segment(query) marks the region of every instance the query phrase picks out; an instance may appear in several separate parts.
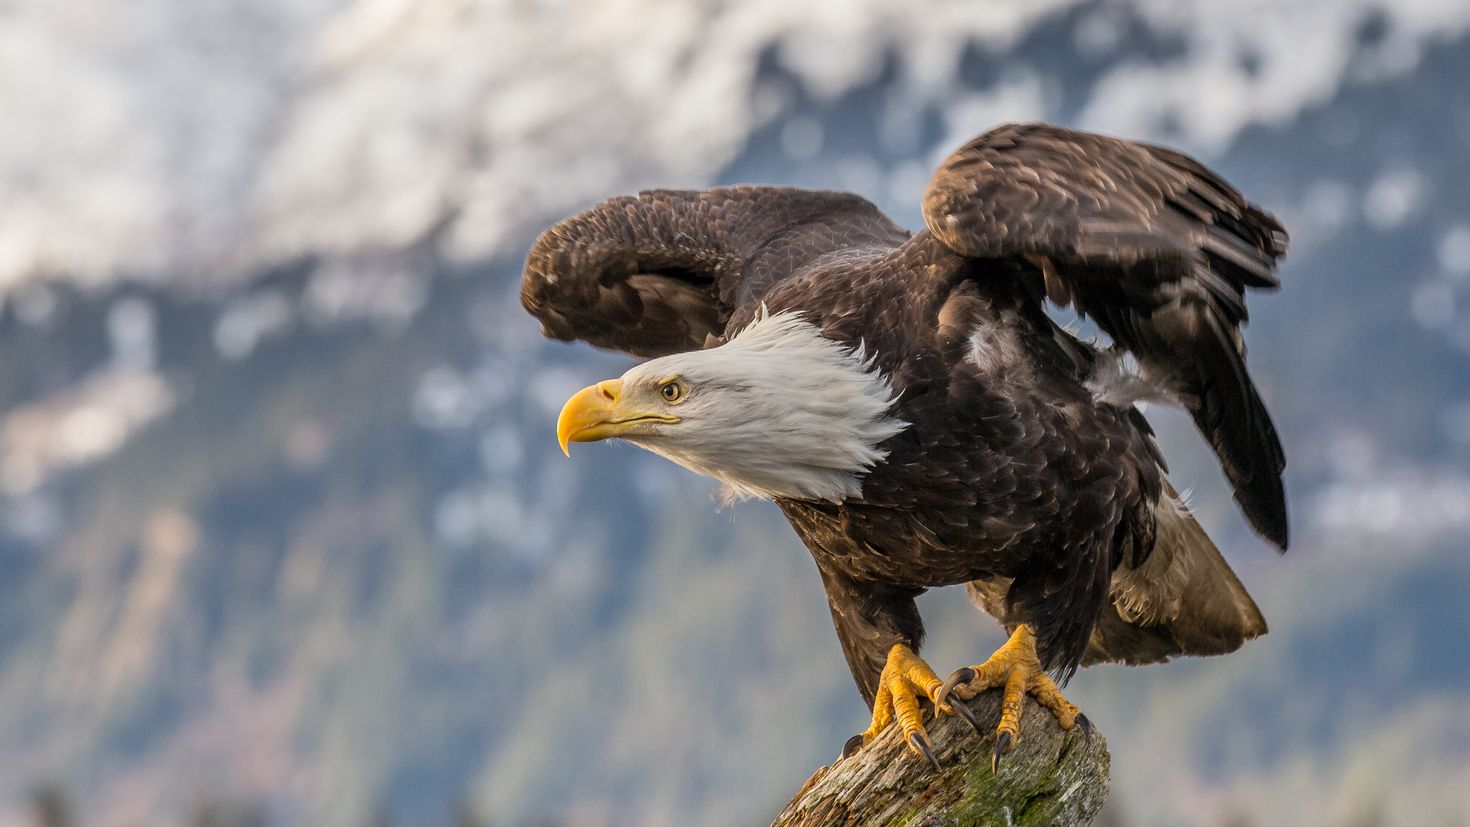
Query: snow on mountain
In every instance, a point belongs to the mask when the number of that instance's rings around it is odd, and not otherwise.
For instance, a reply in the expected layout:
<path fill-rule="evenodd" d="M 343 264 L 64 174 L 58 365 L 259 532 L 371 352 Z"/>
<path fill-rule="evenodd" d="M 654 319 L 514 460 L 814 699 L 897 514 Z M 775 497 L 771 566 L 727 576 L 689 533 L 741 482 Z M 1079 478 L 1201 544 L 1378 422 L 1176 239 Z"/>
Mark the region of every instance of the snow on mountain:
<path fill-rule="evenodd" d="M 783 112 L 781 95 L 756 84 L 762 57 L 773 56 L 818 97 L 832 97 L 875 77 L 889 54 L 898 57 L 909 111 L 937 106 L 951 145 L 999 121 L 1056 116 L 1054 81 L 1020 64 L 986 90 L 970 90 L 955 79 L 967 46 L 1002 53 L 1041 21 L 1080 13 L 1074 45 L 1078 55 L 1109 56 L 1136 24 L 1179 47 L 1160 56 L 1119 55 L 1096 79 L 1078 125 L 1142 137 L 1168 135 L 1199 150 L 1219 150 L 1250 123 L 1278 122 L 1330 96 L 1351 75 L 1398 73 L 1413 68 L 1426 44 L 1470 28 L 1470 6 L 1426 0 L 1324 0 L 1080 5 L 1074 0 L 912 3 L 762 0 L 738 4 L 649 0 L 517 3 L 500 0 L 352 0 L 90 3 L 83 0 L 25 0 L 9 7 L 0 37 L 0 110 L 8 114 L 0 138 L 0 291 L 42 276 L 97 282 L 132 276 L 203 287 L 249 278 L 271 264 L 301 256 L 398 250 L 431 240 L 460 261 L 517 254 L 527 234 L 553 216 L 616 191 L 648 184 L 700 184 L 732 159 L 756 127 Z"/>

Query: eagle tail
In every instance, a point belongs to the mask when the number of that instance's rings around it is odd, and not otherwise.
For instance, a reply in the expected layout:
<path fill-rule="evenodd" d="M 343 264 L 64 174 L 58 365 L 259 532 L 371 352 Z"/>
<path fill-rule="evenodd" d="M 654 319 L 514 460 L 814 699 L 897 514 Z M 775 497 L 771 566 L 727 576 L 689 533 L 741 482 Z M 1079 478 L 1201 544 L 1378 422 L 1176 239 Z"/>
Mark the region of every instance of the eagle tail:
<path fill-rule="evenodd" d="M 1247 640 L 1266 634 L 1268 628 L 1264 617 L 1223 556 L 1168 483 L 1157 507 L 1157 537 L 1153 552 L 1136 568 L 1121 566 L 1113 575 L 1110 599 L 1092 633 L 1082 664 L 1121 662 L 1134 665 L 1162 662 L 1180 655 L 1217 655 L 1235 651 Z"/>

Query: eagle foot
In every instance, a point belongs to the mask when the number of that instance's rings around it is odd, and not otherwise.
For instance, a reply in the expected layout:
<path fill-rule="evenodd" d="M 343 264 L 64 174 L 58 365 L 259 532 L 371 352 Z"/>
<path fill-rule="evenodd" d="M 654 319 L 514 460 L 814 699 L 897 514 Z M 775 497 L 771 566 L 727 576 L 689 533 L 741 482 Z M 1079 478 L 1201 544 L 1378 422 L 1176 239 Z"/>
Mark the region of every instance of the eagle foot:
<path fill-rule="evenodd" d="M 992 759 L 992 771 L 997 773 L 1003 755 L 1011 750 L 1020 739 L 1020 720 L 1025 698 L 1029 694 L 1054 715 L 1063 730 L 1070 730 L 1080 724 L 1085 735 L 1090 736 L 1090 723 L 1077 707 L 1064 698 L 1056 684 L 1044 671 L 1036 653 L 1034 632 L 1025 624 L 1018 626 L 1009 640 L 984 663 L 956 670 L 931 697 L 937 708 L 956 711 L 983 735 L 983 729 L 964 703 L 948 704 L 950 693 L 965 702 L 987 689 L 1002 687 L 1001 719 L 995 730 L 996 744 Z"/>
<path fill-rule="evenodd" d="M 918 756 L 923 757 L 938 770 L 939 764 L 933 750 L 932 743 L 922 724 L 922 712 L 918 699 L 923 698 L 932 702 L 943 685 L 933 670 L 906 645 L 897 643 L 890 649 L 885 666 L 881 674 L 870 725 L 867 730 L 849 739 L 843 748 L 842 757 L 849 757 L 875 738 L 883 729 L 896 720 L 900 726 L 909 749 Z"/>

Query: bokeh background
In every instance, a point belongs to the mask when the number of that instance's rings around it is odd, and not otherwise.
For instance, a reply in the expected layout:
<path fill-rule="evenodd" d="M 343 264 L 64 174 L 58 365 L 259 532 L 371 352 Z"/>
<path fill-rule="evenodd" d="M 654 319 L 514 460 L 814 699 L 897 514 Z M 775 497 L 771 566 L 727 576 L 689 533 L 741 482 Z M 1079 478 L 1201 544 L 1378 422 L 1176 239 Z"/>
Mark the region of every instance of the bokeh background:
<path fill-rule="evenodd" d="M 1470 824 L 1470 2 L 1415 0 L 1039 2 L 336 0 L 4 0 L 0 19 L 0 825 L 27 825 L 64 807 L 83 825 L 740 825 L 761 823 L 866 720 L 833 636 L 814 566 L 771 505 L 716 510 L 710 483 L 626 446 L 588 446 L 567 462 L 553 444 L 554 414 L 570 391 L 626 369 L 628 358 L 543 340 L 515 297 L 522 258 L 540 227 L 604 197 L 647 187 L 763 182 L 858 190 L 911 227 L 928 172 L 950 148 L 1001 121 L 1042 119 L 1177 145 L 1201 156 L 1282 218 L 1294 236 L 1280 295 L 1252 297 L 1251 365 L 1285 437 L 1294 547 L 1281 558 L 1246 530 L 1207 451 L 1183 417 L 1153 410 L 1179 483 L 1264 609 L 1273 631 L 1231 657 L 1080 673 L 1069 692 L 1108 737 L 1113 753 L 1112 823 L 1133 825 Z M 996 626 L 949 589 L 925 597 L 933 663 L 942 671 L 980 659 L 1000 641 Z"/>

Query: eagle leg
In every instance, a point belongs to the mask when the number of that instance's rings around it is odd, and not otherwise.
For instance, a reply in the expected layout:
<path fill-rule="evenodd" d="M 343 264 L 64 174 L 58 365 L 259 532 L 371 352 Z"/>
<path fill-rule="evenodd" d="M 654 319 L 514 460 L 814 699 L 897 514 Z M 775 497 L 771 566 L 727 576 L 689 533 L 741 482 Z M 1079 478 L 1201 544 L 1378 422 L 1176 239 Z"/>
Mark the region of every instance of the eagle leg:
<path fill-rule="evenodd" d="M 935 672 L 905 644 L 895 644 L 890 650 L 881 674 L 870 725 L 867 730 L 849 740 L 844 747 L 843 756 L 847 757 L 871 741 L 892 722 L 896 720 L 911 751 L 927 760 L 938 769 L 938 762 L 934 755 L 931 741 L 921 722 L 922 714 L 919 702 L 920 697 L 933 701 L 942 685 Z"/>
<path fill-rule="evenodd" d="M 1090 724 L 1077 707 L 1064 698 L 1056 684 L 1044 671 L 1037 655 L 1035 634 L 1026 624 L 1020 624 L 1006 643 L 983 664 L 959 669 L 931 696 L 937 708 L 948 709 L 947 700 L 952 691 L 960 700 L 969 700 L 988 688 L 1003 687 L 1000 721 L 996 729 L 996 745 L 992 761 L 992 771 L 997 773 L 1002 755 L 1014 748 L 1020 737 L 1020 719 L 1026 695 L 1031 695 L 1054 715 L 1063 730 L 1070 730 L 1080 723 L 1085 733 L 1090 733 Z M 973 716 L 964 716 L 974 725 Z M 955 704 L 953 708 L 957 710 L 963 705 Z"/>

